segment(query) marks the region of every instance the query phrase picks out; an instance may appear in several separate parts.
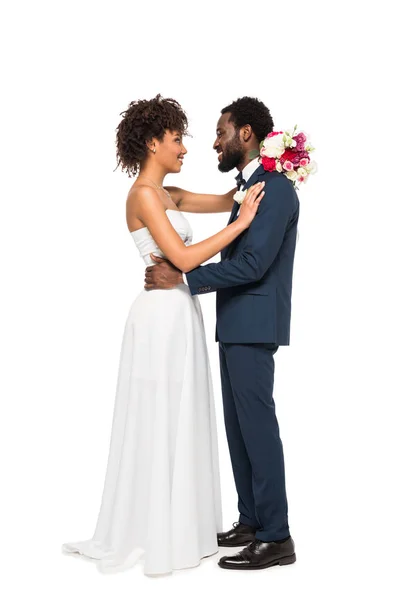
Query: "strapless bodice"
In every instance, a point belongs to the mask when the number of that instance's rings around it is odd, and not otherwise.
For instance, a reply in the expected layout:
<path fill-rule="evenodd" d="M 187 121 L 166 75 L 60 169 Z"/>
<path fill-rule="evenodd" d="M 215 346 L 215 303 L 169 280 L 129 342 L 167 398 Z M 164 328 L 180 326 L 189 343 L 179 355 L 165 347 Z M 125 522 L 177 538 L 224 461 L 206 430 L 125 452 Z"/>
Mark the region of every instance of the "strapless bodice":
<path fill-rule="evenodd" d="M 161 251 L 152 237 L 148 228 L 145 227 L 138 230 L 131 232 L 133 239 L 138 250 L 146 265 L 147 266 L 154 264 L 150 256 L 151 253 L 161 257 L 165 256 Z M 192 243 L 193 232 L 188 221 L 179 210 L 167 209 L 166 214 L 174 228 L 185 244 L 187 246 Z"/>

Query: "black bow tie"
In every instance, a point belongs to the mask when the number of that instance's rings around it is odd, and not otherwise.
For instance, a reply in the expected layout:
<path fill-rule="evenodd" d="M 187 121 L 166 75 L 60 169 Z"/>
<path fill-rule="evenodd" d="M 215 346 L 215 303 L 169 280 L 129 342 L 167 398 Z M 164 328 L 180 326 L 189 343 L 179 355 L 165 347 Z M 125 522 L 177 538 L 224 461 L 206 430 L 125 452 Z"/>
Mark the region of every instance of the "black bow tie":
<path fill-rule="evenodd" d="M 235 177 L 237 185 L 237 189 L 240 190 L 240 188 L 243 184 L 243 187 L 246 183 L 246 180 L 244 179 L 241 170 L 236 177 Z"/>

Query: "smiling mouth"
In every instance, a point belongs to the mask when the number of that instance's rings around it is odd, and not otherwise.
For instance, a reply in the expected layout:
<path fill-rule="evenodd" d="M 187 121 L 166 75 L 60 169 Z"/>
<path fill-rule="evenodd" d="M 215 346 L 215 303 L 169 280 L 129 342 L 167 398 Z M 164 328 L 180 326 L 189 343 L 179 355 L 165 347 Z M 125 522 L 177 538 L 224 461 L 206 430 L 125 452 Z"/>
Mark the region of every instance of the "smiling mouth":
<path fill-rule="evenodd" d="M 219 152 L 221 153 L 218 153 L 218 160 L 221 161 L 223 157 L 223 152 Z"/>

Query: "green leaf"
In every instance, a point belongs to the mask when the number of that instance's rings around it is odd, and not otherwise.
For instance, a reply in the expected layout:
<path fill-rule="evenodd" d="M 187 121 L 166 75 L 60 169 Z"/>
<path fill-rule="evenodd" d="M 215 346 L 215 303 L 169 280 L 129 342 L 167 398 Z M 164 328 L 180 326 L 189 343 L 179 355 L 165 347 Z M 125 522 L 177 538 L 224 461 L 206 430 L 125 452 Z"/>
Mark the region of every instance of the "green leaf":
<path fill-rule="evenodd" d="M 249 159 L 252 160 L 257 157 L 259 156 L 259 152 L 255 149 L 253 150 L 251 150 L 248 155 Z"/>

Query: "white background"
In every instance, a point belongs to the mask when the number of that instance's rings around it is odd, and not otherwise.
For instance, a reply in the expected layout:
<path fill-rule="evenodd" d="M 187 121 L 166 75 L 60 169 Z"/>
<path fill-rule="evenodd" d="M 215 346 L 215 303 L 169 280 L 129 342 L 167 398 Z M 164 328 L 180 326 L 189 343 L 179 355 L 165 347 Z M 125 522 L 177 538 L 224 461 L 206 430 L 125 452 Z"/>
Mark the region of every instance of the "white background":
<path fill-rule="evenodd" d="M 188 2 L 16 2 L 2 10 L 0 38 L 2 62 L 1 125 L 1 398 L 0 587 L 5 587 L 4 599 L 37 596 L 46 599 L 121 598 L 205 596 L 328 599 L 332 598 L 399 597 L 399 583 L 394 571 L 399 557 L 398 431 L 399 369 L 398 219 L 399 215 L 397 58 L 395 40 L 398 36 L 393 2 L 213 2 L 211 6 Z M 143 285 L 144 269 L 125 224 L 125 198 L 132 181 L 115 169 L 114 137 L 120 114 L 132 99 L 153 97 L 158 92 L 178 99 L 189 115 L 192 138 L 187 139 L 188 153 L 182 173 L 168 178 L 167 183 L 202 192 L 222 192 L 232 187 L 234 173 L 220 175 L 212 145 L 220 109 L 241 95 L 259 96 L 271 109 L 277 129 L 298 124 L 311 135 L 320 169 L 301 191 L 300 234 L 295 263 L 291 346 L 276 353 L 276 404 L 285 451 L 291 528 L 297 547 L 297 565 L 250 573 L 221 571 L 214 556 L 197 568 L 157 579 L 145 577 L 139 567 L 120 575 L 100 575 L 93 564 L 61 555 L 61 542 L 91 537 L 97 517 L 106 465 L 120 346 L 124 324 L 131 304 Z M 215 295 L 201 296 L 216 394 L 225 528 L 237 519 L 236 500 L 222 419 L 217 350 L 214 340 Z M 198 242 L 223 227 L 229 215 L 189 215 Z"/>

